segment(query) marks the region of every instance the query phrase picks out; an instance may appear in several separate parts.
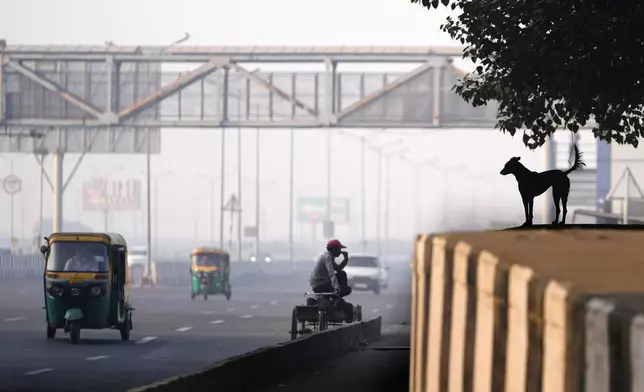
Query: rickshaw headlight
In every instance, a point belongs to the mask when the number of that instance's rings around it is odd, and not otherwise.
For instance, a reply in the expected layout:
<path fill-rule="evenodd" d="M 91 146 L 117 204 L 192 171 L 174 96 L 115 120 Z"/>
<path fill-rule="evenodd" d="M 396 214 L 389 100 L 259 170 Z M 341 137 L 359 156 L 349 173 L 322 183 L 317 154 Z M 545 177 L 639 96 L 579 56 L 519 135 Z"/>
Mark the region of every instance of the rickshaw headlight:
<path fill-rule="evenodd" d="M 96 296 L 100 295 L 101 291 L 101 287 L 99 286 L 93 286 L 91 290 L 92 294 Z"/>
<path fill-rule="evenodd" d="M 271 262 L 271 258 L 268 256 L 265 257 L 265 262 L 267 263 Z"/>
<path fill-rule="evenodd" d="M 58 296 L 58 297 L 62 296 L 63 292 L 63 290 L 61 286 L 57 285 L 52 285 L 49 290 L 49 291 L 52 296 Z"/>

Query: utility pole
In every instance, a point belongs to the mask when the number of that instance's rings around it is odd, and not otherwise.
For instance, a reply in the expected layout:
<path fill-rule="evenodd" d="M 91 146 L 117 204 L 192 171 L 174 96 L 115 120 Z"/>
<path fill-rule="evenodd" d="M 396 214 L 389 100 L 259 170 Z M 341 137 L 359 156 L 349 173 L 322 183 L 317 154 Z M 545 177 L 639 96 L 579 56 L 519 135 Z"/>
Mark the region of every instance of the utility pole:
<path fill-rule="evenodd" d="M 327 132 L 327 209 L 326 220 L 325 225 L 328 225 L 329 230 L 331 230 L 332 224 L 331 210 L 332 198 L 331 190 L 332 166 L 332 133 L 330 129 Z M 334 229 L 332 232 L 325 232 L 325 237 L 335 237 Z"/>
<path fill-rule="evenodd" d="M 224 250 L 224 207 L 225 199 L 224 201 L 225 189 L 225 136 L 226 128 L 221 128 L 221 176 L 220 199 L 220 210 L 219 241 L 219 245 L 220 249 Z"/>
<path fill-rule="evenodd" d="M 289 241 L 289 260 L 292 273 L 294 271 L 293 238 L 294 202 L 294 129 L 290 129 L 290 153 L 289 162 L 290 160 L 289 168 L 290 166 L 289 175 Z"/>
<path fill-rule="evenodd" d="M 366 245 L 366 166 L 365 158 L 366 150 L 366 138 L 363 137 L 361 140 L 361 239 L 363 251 L 365 251 Z"/>
<path fill-rule="evenodd" d="M 147 258 L 147 269 L 148 281 L 150 285 L 153 285 L 153 277 L 151 265 L 151 226 L 151 186 L 151 154 L 150 129 L 146 128 L 145 132 L 146 136 L 146 191 L 146 198 L 147 232 L 146 248 Z"/>
<path fill-rule="evenodd" d="M 255 217 L 256 225 L 256 238 L 255 255 L 259 260 L 260 254 L 260 132 L 259 128 L 256 128 L 256 207 L 255 211 L 256 215 Z"/>

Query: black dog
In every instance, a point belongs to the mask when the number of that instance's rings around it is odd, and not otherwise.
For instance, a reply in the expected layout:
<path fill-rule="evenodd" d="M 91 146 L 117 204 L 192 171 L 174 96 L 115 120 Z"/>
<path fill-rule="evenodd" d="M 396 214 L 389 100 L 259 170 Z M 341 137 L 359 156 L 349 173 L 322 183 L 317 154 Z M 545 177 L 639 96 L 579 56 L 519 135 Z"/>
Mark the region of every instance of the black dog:
<path fill-rule="evenodd" d="M 579 152 L 577 146 L 574 146 L 575 158 L 573 166 L 565 172 L 561 170 L 550 170 L 539 173 L 529 170 L 519 162 L 520 157 L 513 157 L 506 163 L 503 169 L 500 173 L 502 175 L 513 174 L 516 178 L 523 203 L 526 219 L 524 226 L 532 225 L 534 198 L 542 194 L 552 187 L 553 191 L 553 198 L 556 210 L 556 216 L 553 224 L 565 224 L 565 220 L 567 212 L 567 203 L 570 187 L 570 181 L 568 176 L 571 172 L 582 169 L 585 164 L 582 160 L 582 153 Z M 560 212 L 559 201 L 561 201 L 563 208 L 562 222 L 558 222 Z"/>

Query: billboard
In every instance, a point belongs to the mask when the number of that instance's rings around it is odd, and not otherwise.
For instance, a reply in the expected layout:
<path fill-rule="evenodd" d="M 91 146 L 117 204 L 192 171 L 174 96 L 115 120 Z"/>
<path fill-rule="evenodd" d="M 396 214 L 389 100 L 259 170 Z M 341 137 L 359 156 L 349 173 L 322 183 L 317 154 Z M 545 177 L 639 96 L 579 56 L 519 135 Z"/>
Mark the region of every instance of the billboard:
<path fill-rule="evenodd" d="M 297 218 L 299 223 L 309 223 L 322 222 L 326 220 L 328 215 L 327 210 L 327 198 L 310 198 L 299 198 L 297 204 Z M 350 208 L 350 200 L 346 198 L 331 198 L 331 209 L 330 220 L 337 224 L 345 224 L 349 222 Z"/>
<path fill-rule="evenodd" d="M 104 177 L 96 177 L 88 181 L 84 182 L 82 187 L 83 211 L 135 211 L 141 209 L 141 181 L 134 179 L 121 180 L 111 179 Z"/>

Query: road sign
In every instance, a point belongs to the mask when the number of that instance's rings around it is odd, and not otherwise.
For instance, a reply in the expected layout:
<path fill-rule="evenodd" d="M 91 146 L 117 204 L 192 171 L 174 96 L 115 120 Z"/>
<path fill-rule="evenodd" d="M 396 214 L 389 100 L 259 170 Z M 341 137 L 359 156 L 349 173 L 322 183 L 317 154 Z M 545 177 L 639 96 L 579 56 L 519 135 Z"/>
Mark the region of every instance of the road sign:
<path fill-rule="evenodd" d="M 327 208 L 327 198 L 299 198 L 297 205 L 297 218 L 299 223 L 308 223 L 321 222 L 329 220 L 334 222 L 336 224 L 345 224 L 349 222 L 350 210 L 350 199 L 342 198 L 336 198 L 331 200 L 331 210 L 330 219 L 328 219 Z"/>
<path fill-rule="evenodd" d="M 20 178 L 14 175 L 9 175 L 2 180 L 3 188 L 6 193 L 10 195 L 13 195 L 19 193 L 21 189 L 21 182 Z"/>
<path fill-rule="evenodd" d="M 121 180 L 109 180 L 104 177 L 96 177 L 91 180 L 83 183 L 83 209 L 86 211 L 103 211 L 106 209 L 112 211 L 135 211 L 141 209 L 141 182 L 135 179 Z"/>
<path fill-rule="evenodd" d="M 224 211 L 241 211 L 237 196 L 234 193 L 228 200 L 225 204 L 223 208 Z"/>
<path fill-rule="evenodd" d="M 257 236 L 258 230 L 257 232 L 257 227 L 253 226 L 245 226 L 244 229 L 244 236 L 250 238 L 256 238 Z"/>

